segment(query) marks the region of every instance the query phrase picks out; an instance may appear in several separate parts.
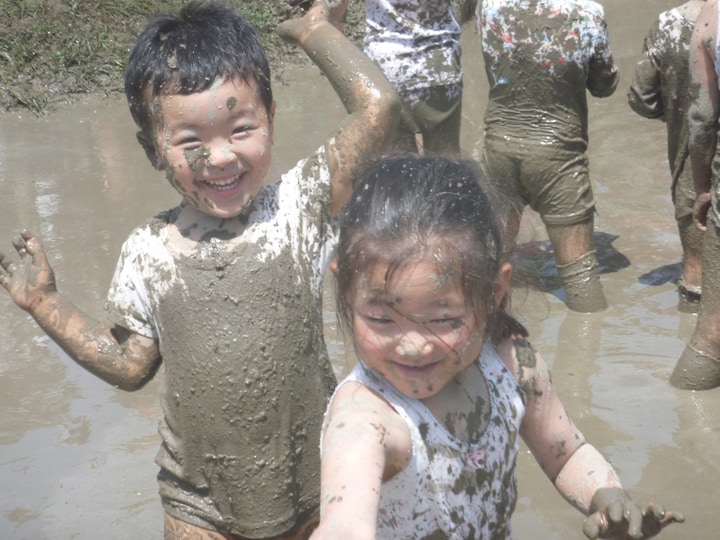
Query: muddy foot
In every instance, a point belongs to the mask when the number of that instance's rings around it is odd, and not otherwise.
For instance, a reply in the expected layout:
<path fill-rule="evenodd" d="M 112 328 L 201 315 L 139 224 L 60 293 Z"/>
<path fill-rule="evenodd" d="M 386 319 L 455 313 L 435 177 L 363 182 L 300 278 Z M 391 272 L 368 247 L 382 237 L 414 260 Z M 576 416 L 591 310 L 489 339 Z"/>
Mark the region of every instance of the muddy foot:
<path fill-rule="evenodd" d="M 301 44 L 309 33 L 320 23 L 328 20 L 329 11 L 325 0 L 316 0 L 310 9 L 301 17 L 287 20 L 279 24 L 276 30 L 279 36 L 284 40 L 290 43 Z"/>

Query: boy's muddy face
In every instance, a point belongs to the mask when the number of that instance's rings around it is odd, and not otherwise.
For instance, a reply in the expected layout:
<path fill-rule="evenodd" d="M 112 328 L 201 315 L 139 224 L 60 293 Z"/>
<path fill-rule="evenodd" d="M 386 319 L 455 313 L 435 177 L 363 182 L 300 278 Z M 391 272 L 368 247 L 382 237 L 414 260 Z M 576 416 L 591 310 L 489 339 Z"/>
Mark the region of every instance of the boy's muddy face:
<path fill-rule="evenodd" d="M 350 306 L 355 347 L 359 357 L 371 368 L 381 374 L 403 394 L 419 400 L 435 395 L 452 380 L 467 369 L 480 355 L 484 338 L 484 320 L 479 321 L 474 311 L 468 305 L 458 276 L 459 272 L 440 264 L 431 259 L 425 258 L 417 262 L 397 268 L 386 283 L 387 264 L 379 263 L 358 280 Z"/>
<path fill-rule="evenodd" d="M 187 95 L 165 94 L 159 97 L 154 105 L 155 137 L 159 166 L 165 170 L 168 179 L 184 200 L 204 214 L 224 219 L 231 218 L 246 212 L 252 200 L 260 190 L 270 167 L 273 126 L 274 102 L 268 114 L 254 80 L 247 83 L 237 78 L 232 80 L 219 81 L 206 91 Z"/>

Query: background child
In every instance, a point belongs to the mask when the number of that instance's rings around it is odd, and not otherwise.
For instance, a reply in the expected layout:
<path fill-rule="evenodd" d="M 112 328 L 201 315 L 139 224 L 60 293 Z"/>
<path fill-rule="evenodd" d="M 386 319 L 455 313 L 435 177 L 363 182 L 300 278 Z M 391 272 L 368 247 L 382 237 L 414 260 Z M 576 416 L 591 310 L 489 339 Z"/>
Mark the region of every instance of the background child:
<path fill-rule="evenodd" d="M 582 528 L 588 537 L 641 538 L 653 536 L 670 523 L 685 519 L 652 503 L 641 509 L 623 489 L 612 467 L 573 425 L 554 389 L 547 366 L 526 339 L 527 331 L 506 312 L 511 266 L 503 260 L 503 228 L 494 209 L 496 201 L 479 185 L 479 175 L 471 165 L 442 158 L 401 157 L 386 161 L 368 172 L 343 212 L 337 262 L 338 310 L 351 332 L 360 363 L 338 387 L 327 412 L 322 441 L 322 494 L 321 523 L 313 539 L 340 538 L 509 538 L 516 497 L 515 466 L 520 434 L 549 478 L 567 501 L 588 516 Z"/>
<path fill-rule="evenodd" d="M 662 119 L 666 126 L 668 158 L 671 172 L 671 194 L 683 252 L 683 272 L 678 284 L 680 295 L 679 310 L 689 312 L 696 312 L 699 307 L 702 269 L 701 258 L 703 233 L 693 224 L 692 209 L 696 198 L 689 159 L 687 115 L 691 98 L 689 56 L 690 40 L 695 22 L 706 0 L 691 0 L 660 14 L 645 37 L 642 56 L 636 65 L 634 77 L 628 91 L 628 103 L 634 111 L 644 117 Z"/>
<path fill-rule="evenodd" d="M 266 185 L 271 153 L 275 107 L 267 61 L 255 29 L 231 8 L 219 3 L 190 3 L 177 14 L 158 17 L 145 28 L 132 52 L 126 76 L 126 92 L 132 116 L 141 130 L 137 135 L 154 167 L 161 170 L 181 197 L 180 204 L 136 229 L 124 244 L 107 299 L 109 321 L 94 320 L 57 292 L 55 279 L 38 237 L 27 232 L 12 241 L 21 260 L 0 255 L 0 284 L 76 362 L 109 383 L 130 391 L 143 386 L 163 364 L 161 447 L 158 455 L 160 494 L 165 512 L 165 538 L 235 538 L 306 538 L 315 522 L 319 503 L 319 439 L 322 414 L 335 382 L 322 338 L 321 282 L 332 238 L 331 219 L 348 197 L 365 156 L 381 148 L 397 121 L 400 101 L 380 71 L 327 21 L 327 6 L 319 0 L 303 18 L 283 24 L 283 37 L 300 44 L 317 63 L 339 93 L 349 113 L 339 130 L 310 156 L 276 182 Z"/>
<path fill-rule="evenodd" d="M 508 242 L 514 243 L 523 207 L 529 205 L 540 214 L 553 247 L 559 277 L 564 284 L 568 308 L 581 312 L 595 312 L 605 310 L 607 303 L 601 284 L 593 234 L 595 205 L 588 164 L 588 91 L 595 97 L 607 97 L 613 93 L 618 83 L 618 74 L 610 48 L 608 33 L 602 6 L 596 2 L 581 0 L 540 0 L 536 2 L 520 2 L 512 0 L 484 0 L 480 5 L 478 22 L 489 87 L 489 99 L 484 121 L 486 137 L 483 158 L 489 177 L 498 179 L 518 209 L 510 215 Z"/>
<path fill-rule="evenodd" d="M 460 132 L 462 113 L 461 23 L 456 13 L 454 0 L 425 0 L 410 2 L 403 0 L 366 0 L 366 16 L 364 51 L 381 69 L 397 90 L 403 102 L 403 114 L 394 143 L 397 148 L 409 151 L 458 154 L 460 150 Z M 348 0 L 331 0 L 338 5 L 339 16 L 344 15 Z M 463 14 L 472 9 L 463 7 Z"/>

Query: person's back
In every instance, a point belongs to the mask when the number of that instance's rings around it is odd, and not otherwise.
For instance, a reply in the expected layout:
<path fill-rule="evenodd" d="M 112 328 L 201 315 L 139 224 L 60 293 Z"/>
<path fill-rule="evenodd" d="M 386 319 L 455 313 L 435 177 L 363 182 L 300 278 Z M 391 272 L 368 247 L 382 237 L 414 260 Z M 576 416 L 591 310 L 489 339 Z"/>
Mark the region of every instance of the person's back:
<path fill-rule="evenodd" d="M 587 159 L 588 133 L 588 110 L 586 90 L 598 98 L 613 94 L 618 82 L 617 69 L 613 62 L 603 10 L 599 4 L 588 0 L 542 0 L 519 2 L 508 0 L 485 0 L 479 4 L 478 23 L 489 86 L 489 96 L 485 119 L 485 136 L 482 161 L 487 175 L 501 185 L 513 206 L 508 212 L 507 225 L 508 245 L 515 244 L 523 208 L 527 205 L 540 214 L 553 247 L 559 276 L 565 290 L 566 303 L 570 309 L 585 312 L 601 311 L 608 306 L 599 278 L 599 265 L 595 251 L 593 237 L 595 206 Z"/>
<path fill-rule="evenodd" d="M 426 0 L 415 2 L 396 0 L 367 0 L 364 51 L 381 69 L 397 90 L 403 100 L 405 108 L 395 145 L 399 148 L 411 151 L 426 149 L 431 152 L 449 152 L 457 154 L 460 150 L 460 136 L 462 84 L 461 51 L 460 41 L 461 25 L 456 14 L 454 0 Z"/>
<path fill-rule="evenodd" d="M 485 119 L 487 132 L 502 130 L 505 136 L 553 142 L 587 144 L 587 105 L 586 88 L 594 95 L 600 97 L 611 95 L 617 84 L 616 70 L 605 54 L 603 9 L 596 2 L 559 0 L 533 1 L 522 7 L 506 0 L 484 0 L 479 24 L 482 37 L 486 71 L 490 85 L 489 101 Z"/>

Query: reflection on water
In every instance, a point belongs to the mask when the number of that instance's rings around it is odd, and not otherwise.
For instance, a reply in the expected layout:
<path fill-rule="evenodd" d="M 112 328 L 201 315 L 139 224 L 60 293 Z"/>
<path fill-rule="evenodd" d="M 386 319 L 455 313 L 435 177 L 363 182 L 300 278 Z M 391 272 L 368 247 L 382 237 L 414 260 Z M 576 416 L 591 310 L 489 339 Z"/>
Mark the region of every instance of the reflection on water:
<path fill-rule="evenodd" d="M 561 300 L 544 231 L 533 214 L 526 216 L 524 237 L 533 241 L 522 248 L 517 263 L 528 270 L 532 286 L 516 290 L 513 305 L 553 370 L 554 381 L 577 424 L 619 470 L 627 488 L 641 500 L 653 498 L 687 513 L 687 524 L 669 529 L 662 538 L 715 538 L 720 460 L 720 390 L 703 393 L 679 392 L 668 385 L 668 377 L 694 327 L 694 315 L 678 313 L 675 288 L 680 250 L 670 200 L 663 124 L 637 118 L 625 104 L 625 91 L 646 30 L 657 13 L 675 4 L 666 0 L 612 0 L 604 3 L 622 79 L 615 97 L 590 101 L 591 174 L 598 202 L 597 232 L 604 287 L 611 306 L 605 313 L 587 315 L 568 312 Z M 157 380 L 135 394 L 117 391 L 77 367 L 6 297 L 0 295 L 0 479 L 0 538 L 97 538 L 161 538 L 162 515 L 155 481 L 158 415 Z M 123 102 L 107 100 L 73 107 L 40 120 L 16 113 L 0 117 L 0 250 L 10 250 L 10 238 L 24 227 L 41 233 L 57 274 L 61 291 L 92 314 L 99 314 L 121 244 L 131 229 L 149 216 L 176 203 L 176 197 L 160 173 L 153 172 L 134 138 L 134 129 Z M 284 84 L 276 83 L 277 112 L 274 176 L 314 149 L 342 116 L 341 106 L 326 82 L 314 69 L 285 70 Z M 519 500 L 514 522 L 517 539 L 580 539 L 581 517 L 555 493 L 526 450 L 519 458 Z M 468 154 L 477 156 L 482 140 L 481 120 L 486 98 L 482 62 L 471 26 L 464 37 L 466 78 L 463 147 Z M 330 351 L 337 374 L 342 375 L 353 362 L 337 334 L 334 306 L 328 293 L 325 316 Z"/>

